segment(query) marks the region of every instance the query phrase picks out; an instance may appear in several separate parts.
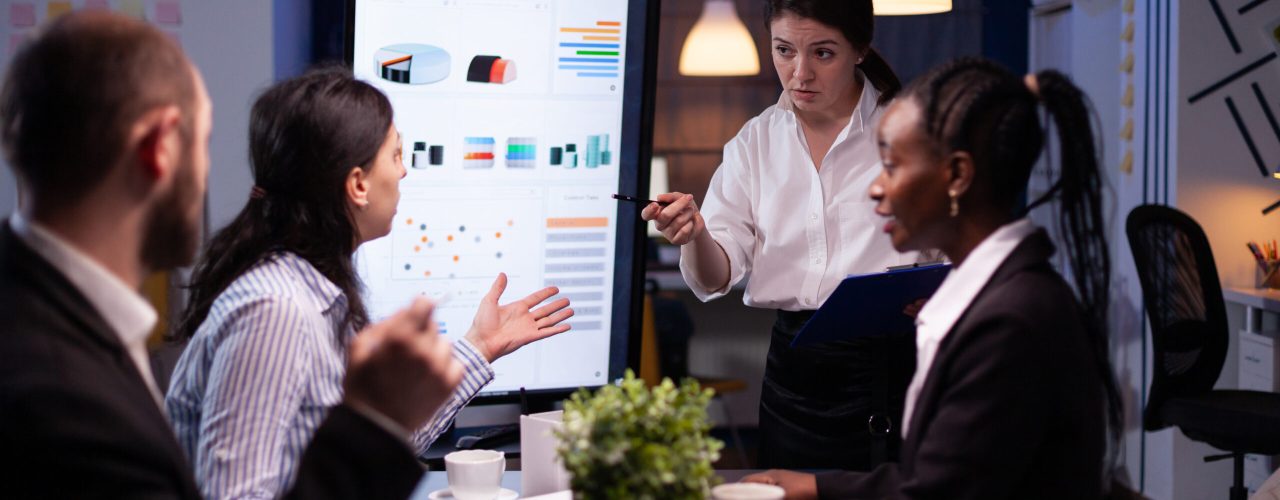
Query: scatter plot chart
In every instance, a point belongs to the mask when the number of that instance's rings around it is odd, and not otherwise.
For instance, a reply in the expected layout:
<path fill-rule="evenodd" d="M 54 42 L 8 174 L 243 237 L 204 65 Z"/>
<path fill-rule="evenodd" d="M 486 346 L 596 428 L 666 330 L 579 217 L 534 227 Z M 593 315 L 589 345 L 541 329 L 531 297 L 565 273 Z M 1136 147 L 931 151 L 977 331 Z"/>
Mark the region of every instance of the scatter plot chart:
<path fill-rule="evenodd" d="M 446 279 L 493 278 L 494 270 L 504 268 L 503 259 L 510 260 L 522 236 L 535 229 L 522 220 L 517 224 L 520 215 L 494 216 L 454 213 L 453 217 L 398 215 L 399 225 L 393 231 L 392 261 L 397 265 L 393 270 L 393 278 L 414 280 L 427 278 Z"/>
<path fill-rule="evenodd" d="M 410 193 L 402 199 L 389 236 L 369 247 L 371 282 L 385 282 L 387 286 L 407 292 L 435 297 L 449 296 L 452 304 L 472 307 L 487 291 L 499 272 L 506 272 L 510 280 L 509 292 L 528 293 L 537 288 L 542 269 L 538 250 L 542 242 L 542 202 L 536 191 L 524 189 L 513 192 L 491 192 L 489 196 L 502 196 L 501 201 L 472 199 L 461 192 L 444 192 L 437 190 L 426 196 Z"/>
<path fill-rule="evenodd" d="M 408 190 L 403 195 L 389 235 L 361 246 L 356 259 L 363 280 L 368 288 L 382 292 L 372 295 L 368 304 L 372 318 L 385 318 L 408 304 L 410 298 L 417 296 L 448 300 L 436 311 L 435 320 L 450 325 L 449 332 L 465 333 L 480 301 L 490 289 L 499 272 L 506 273 L 509 281 L 503 301 L 508 302 L 543 287 L 541 253 L 544 219 L 541 190 L 523 189 L 489 189 L 485 194 L 489 198 L 476 198 L 476 191 L 433 189 L 428 191 Z"/>

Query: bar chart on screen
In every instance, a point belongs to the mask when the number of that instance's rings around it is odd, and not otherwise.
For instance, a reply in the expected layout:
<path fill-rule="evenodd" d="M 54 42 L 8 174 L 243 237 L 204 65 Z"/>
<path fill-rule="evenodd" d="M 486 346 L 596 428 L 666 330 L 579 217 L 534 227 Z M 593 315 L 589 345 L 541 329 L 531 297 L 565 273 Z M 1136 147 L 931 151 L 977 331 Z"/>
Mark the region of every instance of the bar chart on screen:
<path fill-rule="evenodd" d="M 555 86 L 559 93 L 611 94 L 620 91 L 623 55 L 623 27 L 620 21 L 613 20 L 570 21 L 559 27 L 557 33 Z"/>

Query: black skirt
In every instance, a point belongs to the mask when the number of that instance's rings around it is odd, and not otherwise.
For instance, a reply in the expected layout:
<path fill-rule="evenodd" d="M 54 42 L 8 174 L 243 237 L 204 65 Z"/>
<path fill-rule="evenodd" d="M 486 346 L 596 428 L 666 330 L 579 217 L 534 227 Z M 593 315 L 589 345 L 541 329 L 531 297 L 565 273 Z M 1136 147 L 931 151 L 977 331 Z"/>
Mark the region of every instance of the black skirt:
<path fill-rule="evenodd" d="M 778 311 L 772 334 L 763 384 L 759 416 L 760 445 L 757 466 L 763 468 L 869 470 L 883 461 L 896 461 L 901 432 L 899 428 L 906 389 L 914 372 L 915 354 L 914 335 L 909 333 L 879 335 L 792 349 L 789 344 L 814 311 Z"/>

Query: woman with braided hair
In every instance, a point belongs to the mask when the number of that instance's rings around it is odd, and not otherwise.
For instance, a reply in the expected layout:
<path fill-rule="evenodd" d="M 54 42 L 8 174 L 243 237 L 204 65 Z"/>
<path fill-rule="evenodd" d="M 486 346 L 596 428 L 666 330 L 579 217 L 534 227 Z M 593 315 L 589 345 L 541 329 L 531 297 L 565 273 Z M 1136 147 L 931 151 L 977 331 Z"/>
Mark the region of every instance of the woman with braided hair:
<path fill-rule="evenodd" d="M 745 480 L 783 485 L 790 498 L 925 498 L 973 499 L 1050 498 L 1101 498 L 1120 435 L 1123 410 L 1108 356 L 1106 325 L 1110 269 L 1100 195 L 1102 184 L 1086 98 L 1063 74 L 1049 70 L 1021 79 L 985 59 L 960 59 L 936 69 L 910 85 L 888 109 L 877 134 L 884 169 L 869 191 L 896 249 L 939 248 L 956 266 L 917 317 L 917 368 L 907 393 L 900 463 L 883 465 L 868 473 L 848 472 L 815 475 L 772 470 Z M 1050 192 L 1024 209 L 1019 203 L 1044 139 L 1037 113 L 1043 108 L 1055 125 L 1061 143 L 1060 178 Z M 1060 225 L 1079 298 L 1048 262 L 1054 247 L 1046 233 L 1024 217 L 1028 210 L 1056 196 L 1059 203 Z"/>

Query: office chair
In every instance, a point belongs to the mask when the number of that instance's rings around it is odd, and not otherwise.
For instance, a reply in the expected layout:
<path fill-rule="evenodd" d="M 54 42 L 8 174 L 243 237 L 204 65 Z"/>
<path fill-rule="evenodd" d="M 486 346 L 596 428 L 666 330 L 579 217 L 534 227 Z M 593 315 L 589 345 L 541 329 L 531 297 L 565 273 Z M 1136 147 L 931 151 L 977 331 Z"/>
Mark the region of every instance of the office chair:
<path fill-rule="evenodd" d="M 747 386 L 746 381 L 738 378 L 720 378 L 691 374 L 689 367 L 689 344 L 694 332 L 694 323 L 686 305 L 668 292 L 659 291 L 656 281 L 648 280 L 646 284 L 644 337 L 642 343 L 641 378 L 652 385 L 665 376 L 677 381 L 687 377 L 695 379 L 701 387 L 714 390 L 715 395 L 713 401 L 719 401 L 724 409 L 725 425 L 729 430 L 737 460 L 745 469 L 750 467 L 741 433 L 724 397 L 728 394 L 745 390 Z"/>
<path fill-rule="evenodd" d="M 1143 299 L 1151 325 L 1153 354 L 1152 380 L 1143 417 L 1143 430 L 1154 431 L 1171 426 L 1179 428 L 1187 437 L 1230 453 L 1205 457 L 1206 462 L 1230 458 L 1234 461 L 1234 479 L 1229 499 L 1246 500 L 1247 491 L 1243 484 L 1243 458 L 1245 454 L 1280 455 L 1280 394 L 1255 391 L 1213 389 L 1223 367 L 1228 348 L 1229 334 L 1222 289 L 1208 240 L 1200 226 L 1186 214 L 1166 206 L 1144 205 L 1134 209 L 1127 218 L 1126 230 L 1143 290 Z"/>

